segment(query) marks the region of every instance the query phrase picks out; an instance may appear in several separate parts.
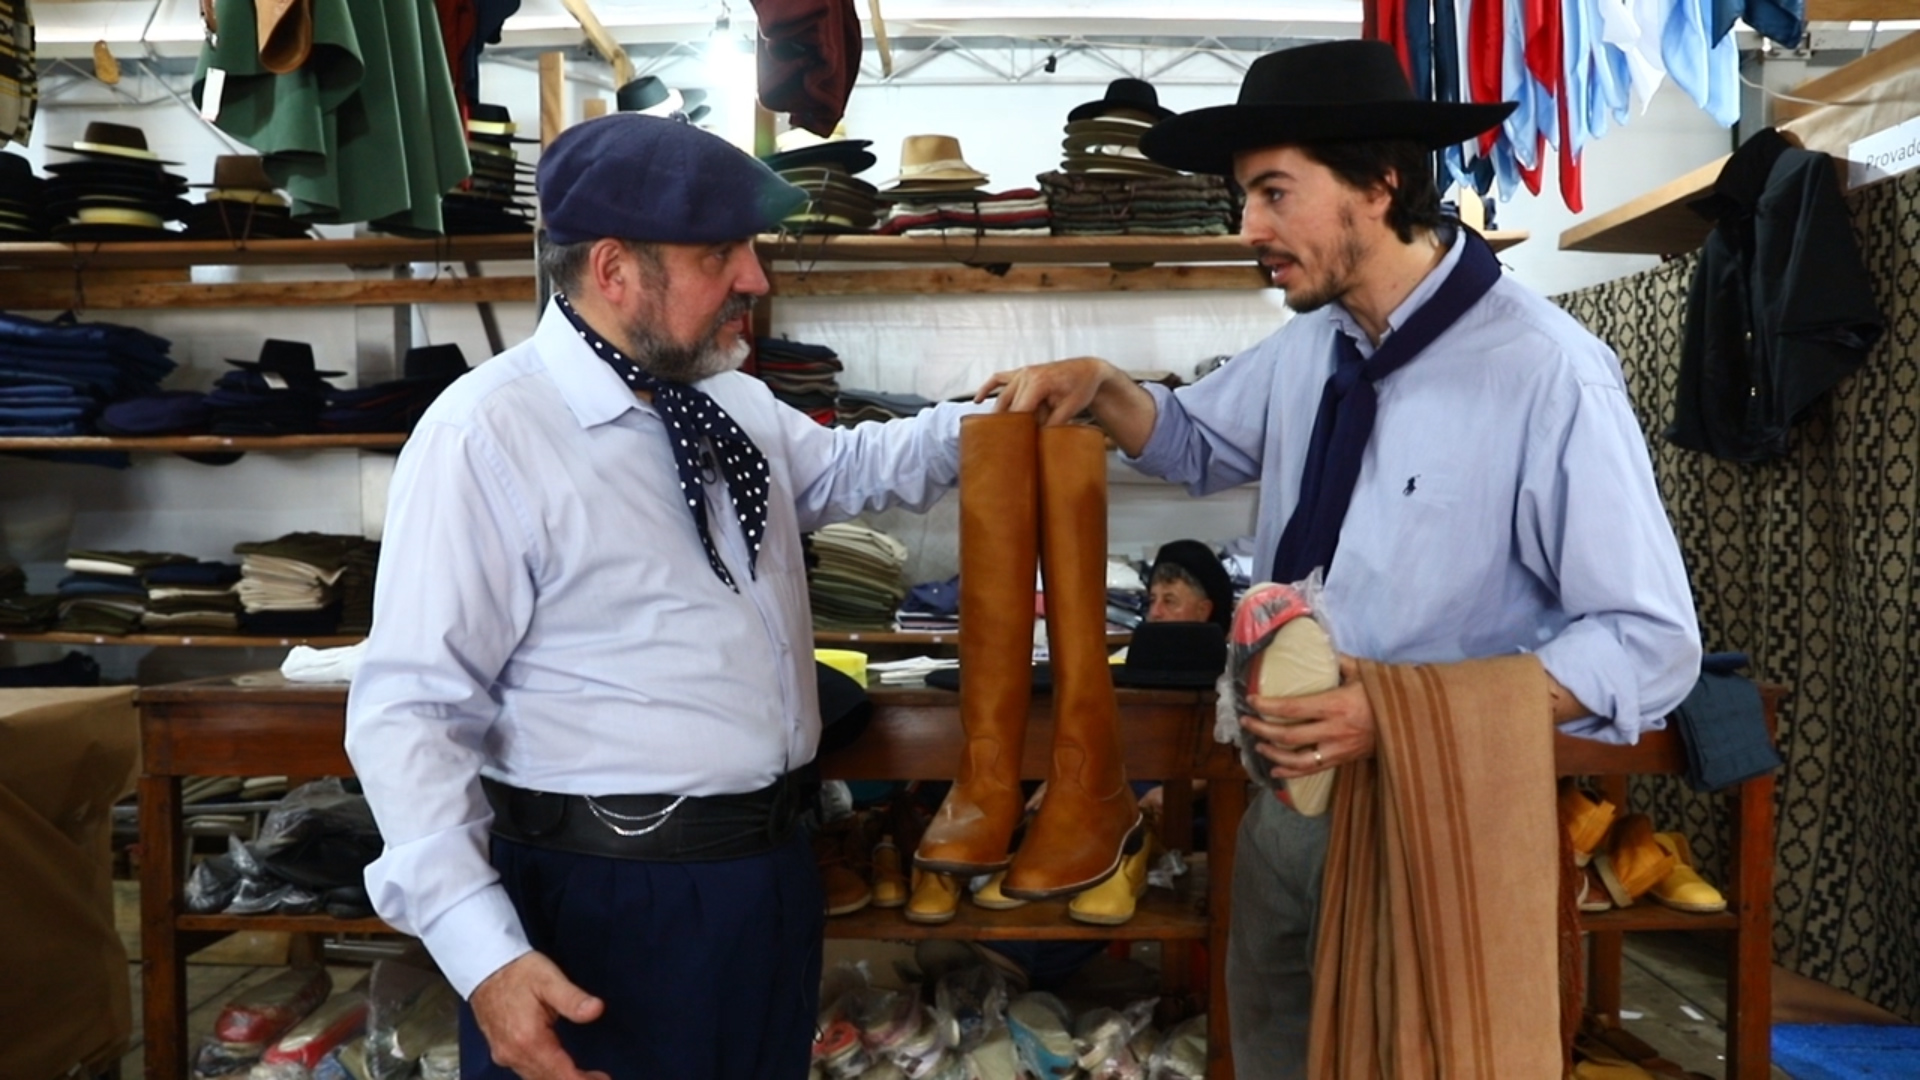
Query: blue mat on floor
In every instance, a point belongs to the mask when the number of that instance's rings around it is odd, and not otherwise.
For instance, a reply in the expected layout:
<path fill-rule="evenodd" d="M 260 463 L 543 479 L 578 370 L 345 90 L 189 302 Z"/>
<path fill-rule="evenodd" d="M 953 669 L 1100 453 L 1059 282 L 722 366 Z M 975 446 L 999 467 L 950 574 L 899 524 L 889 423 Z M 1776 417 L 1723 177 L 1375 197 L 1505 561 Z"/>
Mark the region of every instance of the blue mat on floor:
<path fill-rule="evenodd" d="M 1775 1024 L 1772 1029 L 1773 1063 L 1798 1080 L 1912 1080 L 1920 1075 L 1920 1027 L 1907 1026 Z"/>

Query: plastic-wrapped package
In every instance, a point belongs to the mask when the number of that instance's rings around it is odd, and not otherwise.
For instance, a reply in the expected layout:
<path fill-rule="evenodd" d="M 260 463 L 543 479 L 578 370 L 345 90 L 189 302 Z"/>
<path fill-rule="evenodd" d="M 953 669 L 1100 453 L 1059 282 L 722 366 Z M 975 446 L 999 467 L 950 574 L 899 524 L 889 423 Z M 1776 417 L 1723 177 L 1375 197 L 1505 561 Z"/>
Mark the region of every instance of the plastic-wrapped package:
<path fill-rule="evenodd" d="M 1207 1029 L 1206 1014 L 1201 1014 L 1182 1022 L 1169 1031 L 1153 1054 L 1148 1066 L 1148 1080 L 1205 1080 L 1207 1065 Z"/>
<path fill-rule="evenodd" d="M 347 793 L 336 777 L 306 783 L 288 794 L 266 818 L 252 848 L 268 869 L 280 879 L 316 892 L 360 883 L 366 866 L 379 857 L 383 844 L 365 795 Z"/>
<path fill-rule="evenodd" d="M 365 1059 L 366 1041 L 363 1035 L 349 1040 L 327 1054 L 312 1071 L 312 1080 L 369 1080 Z"/>
<path fill-rule="evenodd" d="M 1272 777 L 1273 763 L 1256 752 L 1257 741 L 1238 725 L 1238 716 L 1256 715 L 1249 697 L 1290 697 L 1322 692 L 1339 686 L 1338 658 L 1332 644 L 1317 571 L 1308 581 L 1287 585 L 1268 582 L 1252 586 L 1236 607 L 1229 637 L 1227 666 L 1221 682 L 1231 684 L 1231 698 L 1223 694 L 1216 725 L 1216 738 L 1239 745 L 1244 767 L 1253 779 L 1277 790 L 1285 787 L 1294 808 L 1305 816 L 1323 814 L 1330 800 L 1335 772 L 1331 769 L 1289 781 Z"/>
<path fill-rule="evenodd" d="M 458 1038 L 458 997 L 441 973 L 402 961 L 382 960 L 375 964 L 367 979 L 368 1008 L 365 1068 L 373 1080 L 405 1080 L 430 1045 Z"/>
<path fill-rule="evenodd" d="M 266 1049 L 325 1000 L 332 989 L 331 980 L 324 967 L 292 968 L 229 999 L 216 1018 L 211 1037 L 203 1043 L 195 1057 L 194 1073 L 203 1080 L 215 1080 L 245 1070 L 259 1059 Z"/>
<path fill-rule="evenodd" d="M 821 1008 L 817 1025 L 818 1033 L 811 1052 L 811 1070 L 826 1080 L 853 1080 L 866 1074 L 875 1065 L 875 1059 L 863 1042 L 860 1029 L 845 1011 L 848 1000 L 870 988 L 870 979 L 864 962 L 842 962 L 827 971 L 822 979 Z"/>
<path fill-rule="evenodd" d="M 220 855 L 202 859 L 195 863 L 184 887 L 184 907 L 189 913 L 208 914 L 222 912 L 231 901 L 239 887 L 242 878 L 230 855 Z"/>
<path fill-rule="evenodd" d="M 1062 1080 L 1076 1076 L 1078 1051 L 1071 1033 L 1069 1011 L 1056 996 L 1042 992 L 1030 992 L 1014 998 L 1008 1009 L 1008 1021 L 1021 1067 L 1038 1080 Z"/>
<path fill-rule="evenodd" d="M 998 969 L 987 965 L 977 965 L 942 974 L 935 987 L 935 1015 L 951 1025 L 955 1035 L 952 1045 L 956 1053 L 965 1054 L 982 1044 L 997 1030 L 1004 1030 L 1010 994 L 1005 977 Z"/>
<path fill-rule="evenodd" d="M 453 1039 L 431 1043 L 420 1058 L 420 1080 L 460 1080 L 460 1060 L 457 1030 Z"/>
<path fill-rule="evenodd" d="M 312 1071 L 326 1055 L 364 1030 L 368 1004 L 364 990 L 357 988 L 333 997 L 317 1008 L 264 1053 L 250 1074 L 251 1080 L 310 1080 Z"/>
<path fill-rule="evenodd" d="M 914 996 L 883 989 L 869 987 L 849 994 L 843 1001 L 845 1015 L 860 1029 L 862 1041 L 875 1057 L 895 1065 L 908 1080 L 925 1080 L 951 1062 L 949 1035 L 957 1036 L 934 1019 Z"/>
<path fill-rule="evenodd" d="M 1078 1062 L 1090 1080 L 1146 1080 L 1148 1059 L 1138 1056 L 1135 1049 L 1137 1035 L 1150 1024 L 1158 999 L 1146 999 L 1130 1004 L 1125 1010 L 1093 1009 L 1083 1014 L 1075 1023 L 1074 1036 L 1079 1053 Z"/>

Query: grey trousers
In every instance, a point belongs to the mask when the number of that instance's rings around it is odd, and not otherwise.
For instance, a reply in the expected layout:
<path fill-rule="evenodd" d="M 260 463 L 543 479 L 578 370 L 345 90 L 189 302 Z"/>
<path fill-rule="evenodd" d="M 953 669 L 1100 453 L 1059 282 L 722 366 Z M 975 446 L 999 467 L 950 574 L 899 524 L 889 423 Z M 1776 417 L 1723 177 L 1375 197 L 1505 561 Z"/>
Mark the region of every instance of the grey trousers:
<path fill-rule="evenodd" d="M 1226 978 L 1234 1070 L 1242 1080 L 1297 1080 L 1306 1074 L 1312 989 L 1311 966 L 1329 832 L 1328 816 L 1304 817 L 1279 801 L 1272 792 L 1256 786 L 1237 835 Z"/>

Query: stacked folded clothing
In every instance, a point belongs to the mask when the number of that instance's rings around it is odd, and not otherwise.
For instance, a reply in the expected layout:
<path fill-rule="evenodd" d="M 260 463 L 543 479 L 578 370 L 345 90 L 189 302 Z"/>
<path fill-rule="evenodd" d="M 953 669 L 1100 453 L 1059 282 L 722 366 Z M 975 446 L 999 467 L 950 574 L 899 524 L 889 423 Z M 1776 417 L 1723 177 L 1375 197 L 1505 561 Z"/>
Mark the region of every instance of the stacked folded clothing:
<path fill-rule="evenodd" d="M 358 536 L 297 532 L 273 540 L 235 544 L 234 552 L 243 556 L 241 579 L 235 588 L 243 609 L 239 619 L 241 628 L 253 633 L 288 635 L 331 634 L 340 628 L 344 611 L 370 612 L 372 581 L 367 553 L 377 553 L 377 544 Z"/>
<path fill-rule="evenodd" d="M 343 557 L 343 569 L 337 584 L 340 597 L 340 607 L 338 631 L 342 633 L 366 633 L 370 631 L 373 611 L 374 579 L 380 551 L 378 542 L 362 540 L 350 548 Z"/>
<path fill-rule="evenodd" d="M 139 329 L 104 323 L 80 323 L 69 313 L 49 322 L 0 312 L 0 436 L 67 436 L 91 433 L 94 418 L 106 402 L 156 392 L 160 381 L 177 366 L 167 356 L 171 343 Z"/>
<path fill-rule="evenodd" d="M 318 432 L 328 393 L 338 392 L 325 380 L 345 373 L 316 369 L 312 347 L 307 343 L 269 339 L 263 343 L 258 361 L 227 360 L 236 370 L 222 375 L 206 398 L 210 431 L 216 435 L 267 436 Z"/>
<path fill-rule="evenodd" d="M 139 628 L 146 603 L 146 591 L 138 577 L 115 574 L 73 573 L 62 579 L 57 586 L 59 609 L 57 629 L 67 632 L 123 636 Z"/>
<path fill-rule="evenodd" d="M 787 339 L 762 337 L 756 340 L 756 372 L 779 400 L 808 415 L 823 425 L 831 426 L 836 418 L 838 390 L 837 375 L 844 367 L 833 350 L 825 346 L 792 341 Z"/>
<path fill-rule="evenodd" d="M 55 596 L 36 596 L 26 593 L 26 575 L 16 564 L 0 564 L 0 633 L 34 633 L 50 629 L 58 617 L 59 598 Z"/>
<path fill-rule="evenodd" d="M 232 632 L 238 629 L 241 603 L 234 589 L 241 576 L 240 565 L 221 562 L 185 562 L 156 566 L 142 576 L 147 589 L 147 606 L 141 622 L 146 629 L 162 633 L 212 632 Z"/>
<path fill-rule="evenodd" d="M 1037 177 L 1050 208 L 1056 235 L 1229 235 L 1238 229 L 1238 211 L 1235 198 L 1222 177 L 1182 175 L 1156 178 L 1073 173 L 1048 172 Z"/>
<path fill-rule="evenodd" d="M 959 605 L 958 575 L 943 581 L 925 582 L 913 585 L 898 610 L 897 625 L 898 630 L 934 633 L 958 631 Z"/>
<path fill-rule="evenodd" d="M 925 236 L 1044 236 L 1052 233 L 1052 218 L 1047 199 L 1038 188 L 1022 188 L 1003 192 L 919 197 L 896 200 L 877 231 L 886 235 Z"/>
<path fill-rule="evenodd" d="M 856 524 L 837 523 L 812 532 L 810 545 L 814 558 L 809 564 L 809 587 L 815 629 L 842 631 L 885 631 L 893 629 L 896 611 L 907 592 L 902 572 L 908 552 L 905 546 L 888 535 Z"/>
<path fill-rule="evenodd" d="M 0 152 L 0 241 L 11 242 L 44 241 L 48 236 L 44 207 L 44 180 L 33 173 L 31 165 L 24 156 Z"/>
<path fill-rule="evenodd" d="M 883 393 L 878 391 L 841 389 L 838 396 L 837 419 L 840 427 L 849 427 L 872 421 L 885 421 L 916 414 L 934 404 L 931 400 L 914 394 L 898 393 Z"/>
<path fill-rule="evenodd" d="M 441 392 L 470 368 L 458 344 L 444 344 L 411 348 L 403 359 L 403 378 L 356 389 L 331 389 L 326 396 L 326 406 L 319 418 L 320 429 L 327 432 L 411 432 L 426 409 Z"/>

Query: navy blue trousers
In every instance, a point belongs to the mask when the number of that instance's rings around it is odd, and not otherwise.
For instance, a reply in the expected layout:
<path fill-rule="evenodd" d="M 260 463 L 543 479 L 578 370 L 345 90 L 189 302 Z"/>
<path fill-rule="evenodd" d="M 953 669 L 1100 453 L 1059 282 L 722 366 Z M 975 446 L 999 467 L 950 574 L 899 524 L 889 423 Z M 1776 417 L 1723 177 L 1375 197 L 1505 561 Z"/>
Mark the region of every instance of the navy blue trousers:
<path fill-rule="evenodd" d="M 586 1025 L 557 1021 L 556 1033 L 580 1069 L 605 1071 L 615 1080 L 806 1080 L 817 1015 L 825 905 L 814 858 L 803 829 L 786 845 L 764 856 L 711 862 L 663 863 L 575 855 L 494 839 L 491 856 L 534 948 L 549 956 L 572 981 L 607 1004 L 602 1017 Z M 461 1003 L 461 1058 L 463 1079 L 507 1080 L 515 1075 L 495 1064 L 469 1008 Z"/>

